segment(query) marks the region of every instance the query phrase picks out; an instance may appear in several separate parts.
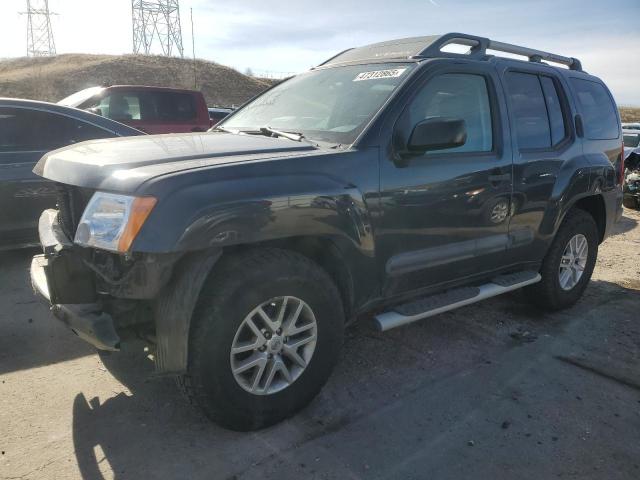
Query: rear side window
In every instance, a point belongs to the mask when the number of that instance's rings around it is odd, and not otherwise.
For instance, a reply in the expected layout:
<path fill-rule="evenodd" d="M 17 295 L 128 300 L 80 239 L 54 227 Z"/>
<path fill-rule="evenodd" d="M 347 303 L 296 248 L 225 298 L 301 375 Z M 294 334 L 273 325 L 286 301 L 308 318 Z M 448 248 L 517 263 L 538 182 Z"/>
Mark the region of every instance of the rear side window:
<path fill-rule="evenodd" d="M 186 121 L 195 119 L 197 115 L 195 105 L 194 97 L 190 94 L 169 92 L 154 92 L 150 94 L 154 101 L 158 120 L 163 121 Z"/>
<path fill-rule="evenodd" d="M 0 151 L 4 152 L 21 151 L 47 151 L 90 139 L 106 138 L 115 136 L 111 132 L 84 122 L 62 115 L 43 111 L 19 108 L 0 108 Z"/>
<path fill-rule="evenodd" d="M 566 137 L 567 133 L 562 110 L 558 93 L 556 86 L 550 77 L 539 76 L 545 98 L 550 125 L 552 145 L 556 145 Z"/>
<path fill-rule="evenodd" d="M 465 120 L 467 135 L 467 140 L 463 146 L 442 150 L 437 153 L 448 152 L 487 152 L 493 149 L 492 118 L 486 80 L 483 76 L 474 74 L 444 74 L 430 80 L 414 99 L 409 107 L 410 122 L 412 126 L 425 119 L 436 117 L 451 117 Z"/>
<path fill-rule="evenodd" d="M 605 139 L 615 139 L 619 137 L 617 113 L 611 98 L 602 84 L 592 81 L 575 78 L 571 78 L 572 83 L 581 109 L 586 138 L 594 140 Z"/>
<path fill-rule="evenodd" d="M 549 77 L 526 73 L 510 72 L 505 76 L 509 101 L 515 126 L 517 142 L 520 149 L 528 149 L 549 148 L 557 144 L 565 138 L 567 133 L 558 92 L 553 80 Z"/>

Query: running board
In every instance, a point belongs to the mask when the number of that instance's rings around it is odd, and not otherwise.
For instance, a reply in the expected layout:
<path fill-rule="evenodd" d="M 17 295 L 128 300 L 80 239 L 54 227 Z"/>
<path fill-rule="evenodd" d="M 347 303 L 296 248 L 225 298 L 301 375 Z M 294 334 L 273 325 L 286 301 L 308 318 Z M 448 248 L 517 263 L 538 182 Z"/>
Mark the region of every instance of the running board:
<path fill-rule="evenodd" d="M 406 304 L 398 306 L 392 310 L 376 315 L 374 319 L 378 330 L 385 331 L 467 305 L 539 282 L 542 278 L 538 272 L 530 271 L 523 271 L 514 273 L 497 276 L 488 283 L 475 287 L 463 287 L 437 294 Z"/>

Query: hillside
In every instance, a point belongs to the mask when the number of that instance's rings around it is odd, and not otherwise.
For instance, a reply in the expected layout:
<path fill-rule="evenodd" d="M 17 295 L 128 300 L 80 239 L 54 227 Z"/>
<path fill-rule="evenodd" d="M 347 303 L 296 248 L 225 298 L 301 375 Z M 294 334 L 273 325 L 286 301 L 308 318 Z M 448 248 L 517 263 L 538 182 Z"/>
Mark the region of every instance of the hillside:
<path fill-rule="evenodd" d="M 90 86 L 113 84 L 138 84 L 182 88 L 194 88 L 194 69 L 192 60 L 170 57 L 134 55 L 120 55 L 64 54 L 52 57 L 7 59 L 0 61 L 0 96 L 36 99 L 55 102 L 77 91 Z M 203 92 L 209 106 L 219 105 L 223 106 L 238 105 L 271 86 L 269 81 L 246 76 L 236 70 L 208 61 L 196 60 L 197 88 Z"/>
<path fill-rule="evenodd" d="M 619 109 L 621 116 L 622 122 L 640 122 L 640 108 L 632 107 L 628 107 L 620 106 Z"/>

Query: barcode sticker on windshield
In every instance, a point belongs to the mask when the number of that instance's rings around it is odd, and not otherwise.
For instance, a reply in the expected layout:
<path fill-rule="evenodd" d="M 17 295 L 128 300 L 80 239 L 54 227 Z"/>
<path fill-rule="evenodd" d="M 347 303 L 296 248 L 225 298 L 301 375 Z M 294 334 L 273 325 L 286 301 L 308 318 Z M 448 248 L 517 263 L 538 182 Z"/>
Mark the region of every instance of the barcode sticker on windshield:
<path fill-rule="evenodd" d="M 391 69 L 374 71 L 362 72 L 357 75 L 352 81 L 374 80 L 376 79 L 393 78 L 399 77 L 408 69 L 404 68 L 398 68 L 396 69 Z"/>

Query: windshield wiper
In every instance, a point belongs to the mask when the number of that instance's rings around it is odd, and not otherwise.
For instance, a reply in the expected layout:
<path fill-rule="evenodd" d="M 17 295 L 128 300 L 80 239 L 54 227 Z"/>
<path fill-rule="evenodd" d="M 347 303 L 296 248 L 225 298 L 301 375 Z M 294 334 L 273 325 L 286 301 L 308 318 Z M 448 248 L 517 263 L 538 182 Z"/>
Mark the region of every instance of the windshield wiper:
<path fill-rule="evenodd" d="M 261 134 L 266 135 L 287 138 L 294 141 L 300 142 L 305 138 L 303 134 L 294 132 L 287 132 L 274 129 L 268 126 L 259 128 Z"/>

